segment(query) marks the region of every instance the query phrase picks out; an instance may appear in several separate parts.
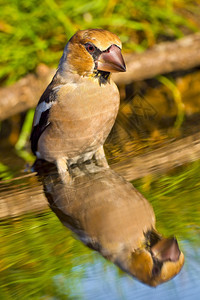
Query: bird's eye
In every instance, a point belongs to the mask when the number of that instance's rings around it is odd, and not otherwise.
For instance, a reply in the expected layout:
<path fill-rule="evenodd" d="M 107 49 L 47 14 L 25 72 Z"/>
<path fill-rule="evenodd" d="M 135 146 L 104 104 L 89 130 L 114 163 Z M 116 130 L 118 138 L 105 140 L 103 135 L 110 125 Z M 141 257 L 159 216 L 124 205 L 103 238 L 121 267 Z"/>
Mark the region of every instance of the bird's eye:
<path fill-rule="evenodd" d="M 93 53 L 95 51 L 95 47 L 91 44 L 89 44 L 89 43 L 85 45 L 86 49 L 89 53 Z"/>

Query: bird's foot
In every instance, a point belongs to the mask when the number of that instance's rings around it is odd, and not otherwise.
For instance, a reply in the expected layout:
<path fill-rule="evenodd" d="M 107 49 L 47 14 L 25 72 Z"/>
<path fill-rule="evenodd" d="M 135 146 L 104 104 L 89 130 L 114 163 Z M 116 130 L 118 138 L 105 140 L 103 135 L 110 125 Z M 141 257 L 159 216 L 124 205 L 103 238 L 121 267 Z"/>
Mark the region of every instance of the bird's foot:
<path fill-rule="evenodd" d="M 67 159 L 65 158 L 59 158 L 56 162 L 58 173 L 59 174 L 61 179 L 63 183 L 70 184 L 71 184 L 72 180 L 72 179 L 69 172 L 67 163 Z"/>
<path fill-rule="evenodd" d="M 95 152 L 94 157 L 98 166 L 105 168 L 108 168 L 109 166 L 107 160 L 105 156 L 105 152 L 104 151 L 103 146 L 102 146 Z"/>

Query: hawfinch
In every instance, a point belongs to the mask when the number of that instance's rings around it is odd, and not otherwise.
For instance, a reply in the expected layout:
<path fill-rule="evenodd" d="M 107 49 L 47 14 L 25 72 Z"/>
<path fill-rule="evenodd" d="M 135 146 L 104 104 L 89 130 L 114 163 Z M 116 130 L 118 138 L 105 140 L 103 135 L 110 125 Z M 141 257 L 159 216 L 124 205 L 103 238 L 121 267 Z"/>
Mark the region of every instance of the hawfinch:
<path fill-rule="evenodd" d="M 100 29 L 91 29 L 79 31 L 70 39 L 65 48 L 56 73 L 51 82 L 46 89 L 40 99 L 35 112 L 31 137 L 31 141 L 32 151 L 37 157 L 56 164 L 59 172 L 64 173 L 71 164 L 88 160 L 94 156 L 100 158 L 107 164 L 104 158 L 103 144 L 113 125 L 118 111 L 119 103 L 119 93 L 117 88 L 111 77 L 111 72 L 125 72 L 126 68 L 121 52 L 121 43 L 118 37 L 114 34 L 108 31 Z"/>
<path fill-rule="evenodd" d="M 149 203 L 133 186 L 109 168 L 105 168 L 98 166 L 95 161 L 87 162 L 82 164 L 81 168 L 77 165 L 72 168 L 71 175 L 74 179 L 70 185 L 62 181 L 60 175 L 55 171 L 55 167 L 52 163 L 53 169 L 48 165 L 45 171 L 44 162 L 41 167 L 36 169 L 41 176 L 45 193 L 51 208 L 56 214 L 62 223 L 76 234 L 81 241 L 91 248 L 99 252 L 106 258 L 114 263 L 123 270 L 135 277 L 142 282 L 151 286 L 155 286 L 168 280 L 178 274 L 182 267 L 184 262 L 184 255 L 179 249 L 178 244 L 175 238 L 163 238 L 157 231 L 155 227 L 155 217 L 153 209 Z"/>

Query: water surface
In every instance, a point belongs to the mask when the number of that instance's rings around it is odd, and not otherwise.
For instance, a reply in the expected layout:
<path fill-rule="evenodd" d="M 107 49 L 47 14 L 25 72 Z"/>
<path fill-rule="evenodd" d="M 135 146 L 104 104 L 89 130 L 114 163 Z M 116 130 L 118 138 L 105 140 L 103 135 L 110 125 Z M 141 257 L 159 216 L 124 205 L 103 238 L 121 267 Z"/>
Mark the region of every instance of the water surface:
<path fill-rule="evenodd" d="M 103 258 L 100 254 L 87 248 L 73 236 L 69 229 L 63 226 L 51 210 L 44 206 L 39 213 L 26 213 L 13 218 L 2 218 L 0 227 L 1 243 L 0 253 L 1 261 L 0 288 L 0 299 L 7 299 L 119 299 L 199 299 L 200 287 L 200 208 L 199 200 L 200 188 L 199 161 L 158 177 L 149 177 L 133 182 L 136 187 L 143 193 L 153 206 L 157 220 L 157 227 L 160 232 L 167 236 L 175 235 L 185 256 L 185 264 L 180 273 L 173 279 L 155 288 L 148 287 L 123 272 L 117 267 Z M 37 181 L 36 175 L 24 172 L 24 165 L 16 171 L 15 180 L 1 182 L 1 201 L 9 197 L 20 204 L 20 199 L 27 202 L 29 209 L 32 198 L 44 200 L 41 183 Z"/>

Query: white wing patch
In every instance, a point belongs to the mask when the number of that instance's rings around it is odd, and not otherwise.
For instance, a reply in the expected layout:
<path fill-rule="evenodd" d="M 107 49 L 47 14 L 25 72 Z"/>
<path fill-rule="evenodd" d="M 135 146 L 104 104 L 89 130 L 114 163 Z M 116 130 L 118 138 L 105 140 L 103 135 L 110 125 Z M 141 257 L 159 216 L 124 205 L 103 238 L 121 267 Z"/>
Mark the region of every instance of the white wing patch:
<path fill-rule="evenodd" d="M 39 151 L 35 151 L 37 152 L 35 153 L 37 157 L 37 158 L 41 159 L 42 158 L 40 152 Z"/>
<path fill-rule="evenodd" d="M 56 93 L 61 89 L 59 88 L 61 88 L 65 85 L 62 84 L 57 86 L 56 86 L 51 90 Z"/>
<path fill-rule="evenodd" d="M 50 102 L 48 103 L 44 101 L 42 102 L 38 105 L 36 109 L 34 121 L 33 126 L 37 126 L 35 125 L 39 124 L 41 116 L 41 114 L 45 111 L 50 109 L 53 104 L 53 102 Z"/>

